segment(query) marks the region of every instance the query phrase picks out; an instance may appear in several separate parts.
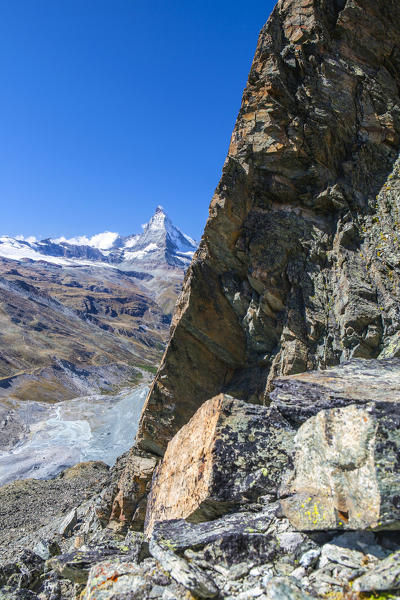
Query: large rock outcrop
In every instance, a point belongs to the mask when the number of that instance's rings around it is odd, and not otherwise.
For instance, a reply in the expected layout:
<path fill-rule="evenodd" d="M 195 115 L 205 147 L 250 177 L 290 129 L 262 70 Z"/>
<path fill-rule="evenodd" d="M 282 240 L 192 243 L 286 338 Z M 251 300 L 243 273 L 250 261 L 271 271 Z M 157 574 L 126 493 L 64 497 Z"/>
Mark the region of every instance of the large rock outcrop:
<path fill-rule="evenodd" d="M 251 403 L 262 403 L 271 391 L 273 377 L 326 367 L 354 357 L 368 358 L 397 356 L 400 352 L 399 290 L 400 248 L 397 229 L 399 220 L 400 162 L 396 162 L 400 146 L 400 4 L 395 0 L 280 0 L 261 33 L 220 183 L 211 202 L 209 219 L 200 246 L 187 275 L 173 320 L 171 339 L 143 412 L 138 439 L 141 448 L 161 456 L 171 438 L 188 421 L 204 401 L 223 391 Z"/>
<path fill-rule="evenodd" d="M 255 500 L 266 488 L 271 495 L 276 495 L 280 474 L 290 459 L 292 451 L 293 429 L 275 408 L 263 407 L 243 402 L 221 394 L 203 404 L 189 422 L 174 437 L 169 444 L 166 452 L 154 475 L 147 513 L 146 534 L 150 534 L 156 521 L 184 518 L 192 522 L 211 520 L 234 509 L 247 501 Z"/>
<path fill-rule="evenodd" d="M 277 381 L 268 408 L 243 402 L 222 394 L 205 402 L 188 423 L 172 439 L 154 475 L 148 504 L 146 533 L 150 536 L 157 521 L 180 519 L 196 523 L 210 520 L 256 501 L 265 495 L 270 503 L 279 498 L 282 513 L 297 531 L 362 530 L 368 529 L 387 530 L 400 530 L 400 433 L 400 359 L 386 360 L 359 360 L 323 371 L 285 377 Z"/>

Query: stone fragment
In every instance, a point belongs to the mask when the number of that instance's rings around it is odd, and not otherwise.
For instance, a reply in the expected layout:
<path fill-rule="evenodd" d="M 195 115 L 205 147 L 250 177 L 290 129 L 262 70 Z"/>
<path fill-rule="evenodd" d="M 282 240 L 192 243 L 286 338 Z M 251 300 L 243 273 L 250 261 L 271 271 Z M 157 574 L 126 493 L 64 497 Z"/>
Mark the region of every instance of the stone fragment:
<path fill-rule="evenodd" d="M 59 534 L 64 537 L 68 537 L 72 532 L 74 528 L 77 523 L 77 509 L 73 508 L 65 517 L 62 521 L 58 530 Z"/>
<path fill-rule="evenodd" d="M 391 553 L 388 549 L 379 544 L 375 535 L 372 531 L 348 531 L 332 538 L 331 544 L 337 546 L 350 549 L 351 550 L 357 550 L 365 554 L 371 555 L 379 559 L 385 558 Z M 397 543 L 396 542 L 393 549 L 397 549 Z"/>
<path fill-rule="evenodd" d="M 400 397 L 393 396 L 385 401 L 369 402 L 361 406 L 354 405 L 328 410 L 321 410 L 316 416 L 309 419 L 298 430 L 295 441 L 294 464 L 280 490 L 282 510 L 297 530 L 301 531 L 339 529 L 400 529 L 400 465 L 398 458 L 400 451 Z"/>
<path fill-rule="evenodd" d="M 138 563 L 116 556 L 104 561 L 100 562 L 92 567 L 89 573 L 88 580 L 82 600 L 181 600 L 190 595 L 184 587 L 177 583 L 161 568 L 159 563 L 152 558 L 146 559 Z"/>
<path fill-rule="evenodd" d="M 274 578 L 267 583 L 266 589 L 266 593 L 268 600 L 308 600 L 312 598 L 309 594 L 301 590 L 291 581 L 286 577 L 284 578 Z"/>
<path fill-rule="evenodd" d="M 24 549 L 16 555 L 13 562 L 5 563 L 0 565 L 0 586 L 9 586 L 17 588 L 25 588 L 36 591 L 40 582 L 44 567 L 44 562 L 42 558 L 28 549 Z"/>
<path fill-rule="evenodd" d="M 51 575 L 47 576 L 43 584 L 40 589 L 38 594 L 39 600 L 61 600 L 65 597 L 65 593 L 63 594 L 62 586 L 55 572 L 53 578 Z"/>
<path fill-rule="evenodd" d="M 288 531 L 277 535 L 277 539 L 279 543 L 280 549 L 282 551 L 286 554 L 294 554 L 299 547 L 300 547 L 304 540 L 304 535 L 297 532 Z"/>
<path fill-rule="evenodd" d="M 317 570 L 311 572 L 308 576 L 309 581 L 313 587 L 321 592 L 328 592 L 334 590 L 339 591 L 351 585 L 354 580 L 375 567 L 378 562 L 377 558 L 371 554 L 335 544 L 333 539 L 331 543 L 325 544 L 322 548 Z M 357 544 L 357 534 L 355 532 L 353 544 L 349 539 L 347 545 L 353 546 Z"/>
<path fill-rule="evenodd" d="M 351 569 L 365 569 L 370 563 L 374 564 L 373 558 L 366 555 L 356 550 L 352 550 L 331 544 L 325 544 L 322 549 L 319 563 L 319 567 L 322 568 L 331 563 L 335 563 Z"/>
<path fill-rule="evenodd" d="M 157 463 L 157 458 L 145 452 L 140 451 L 133 447 L 130 451 L 118 459 L 116 469 L 119 473 L 118 482 L 106 490 L 96 509 L 97 516 L 105 523 L 109 521 L 114 530 L 125 530 L 128 526 L 137 531 L 142 531 L 145 517 L 146 505 L 146 499 L 154 469 Z"/>
<path fill-rule="evenodd" d="M 380 562 L 374 569 L 370 570 L 366 573 L 354 581 L 353 588 L 355 592 L 364 592 L 396 590 L 400 589 L 400 550 Z"/>
<path fill-rule="evenodd" d="M 264 593 L 264 589 L 260 587 L 253 587 L 252 589 L 246 590 L 242 592 L 238 595 L 238 600 L 250 600 L 253 598 L 260 598 Z"/>
<path fill-rule="evenodd" d="M 291 571 L 290 576 L 291 577 L 300 580 L 302 580 L 305 576 L 307 572 L 306 568 L 302 566 L 301 566 Z"/>
<path fill-rule="evenodd" d="M 90 548 L 98 551 L 102 551 L 106 554 L 125 555 L 129 555 L 129 560 L 133 562 L 139 562 L 149 556 L 148 547 L 148 542 L 143 533 L 128 531 L 125 537 L 105 527 L 90 537 Z"/>
<path fill-rule="evenodd" d="M 249 573 L 251 567 L 252 566 L 245 562 L 242 563 L 234 564 L 229 570 L 228 576 L 230 580 L 234 581 L 240 579 Z"/>
<path fill-rule="evenodd" d="M 85 593 L 83 597 L 84 600 L 116 600 L 119 598 L 148 598 L 152 587 L 151 582 L 143 576 L 142 571 L 139 566 L 133 563 L 115 560 L 101 562 L 93 566 L 90 571 L 87 582 Z"/>
<path fill-rule="evenodd" d="M 33 551 L 44 560 L 46 560 L 53 556 L 61 553 L 60 545 L 54 540 L 48 540 L 40 538 L 34 547 Z"/>
<path fill-rule="evenodd" d="M 190 565 L 187 561 L 180 557 L 167 547 L 160 544 L 152 537 L 149 546 L 151 555 L 158 560 L 162 566 L 173 578 L 196 596 L 200 598 L 215 598 L 219 593 L 218 589 L 210 578 L 204 572 L 194 565 Z"/>
<path fill-rule="evenodd" d="M 291 449 L 293 430 L 275 409 L 249 404 L 222 394 L 204 403 L 188 424 L 180 430 L 169 444 L 162 462 L 157 469 L 153 480 L 146 518 L 146 534 L 150 534 L 156 521 L 183 518 L 195 522 L 210 520 L 231 510 L 240 503 L 254 499 L 264 492 L 276 493 L 282 468 L 287 464 Z"/>
<path fill-rule="evenodd" d="M 30 590 L 24 589 L 13 589 L 8 586 L 0 588 L 0 600 L 39 600 L 38 596 Z"/>
<path fill-rule="evenodd" d="M 305 568 L 306 569 L 312 568 L 317 562 L 319 558 L 321 552 L 320 549 L 312 549 L 302 555 L 299 561 L 300 566 Z"/>
<path fill-rule="evenodd" d="M 178 596 L 172 591 L 168 589 L 165 589 L 163 594 L 162 596 L 162 600 L 180 600 Z"/>
<path fill-rule="evenodd" d="M 115 551 L 111 550 L 105 550 L 101 548 L 99 549 L 93 549 L 76 551 L 60 555 L 50 559 L 45 563 L 48 570 L 53 570 L 62 577 L 78 584 L 85 584 L 91 567 L 97 563 L 107 559 L 107 557 L 115 555 Z"/>

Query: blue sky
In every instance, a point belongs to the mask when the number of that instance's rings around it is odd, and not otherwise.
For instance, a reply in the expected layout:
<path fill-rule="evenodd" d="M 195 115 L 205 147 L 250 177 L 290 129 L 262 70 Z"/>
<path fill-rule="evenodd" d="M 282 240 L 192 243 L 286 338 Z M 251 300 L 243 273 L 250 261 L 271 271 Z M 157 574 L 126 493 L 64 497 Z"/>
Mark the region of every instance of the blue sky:
<path fill-rule="evenodd" d="M 193 237 L 200 238 L 208 213 L 209 202 L 219 179 L 260 30 L 273 8 L 274 1 L 205 0 L 193 3 L 181 0 L 142 2 L 132 0 L 0 0 L 0 60 L 2 79 L 0 102 L 0 203 L 1 207 L 0 234 L 48 236 L 91 234 L 106 230 L 127 234 L 138 231 L 158 204 L 162 204 L 176 224 Z"/>

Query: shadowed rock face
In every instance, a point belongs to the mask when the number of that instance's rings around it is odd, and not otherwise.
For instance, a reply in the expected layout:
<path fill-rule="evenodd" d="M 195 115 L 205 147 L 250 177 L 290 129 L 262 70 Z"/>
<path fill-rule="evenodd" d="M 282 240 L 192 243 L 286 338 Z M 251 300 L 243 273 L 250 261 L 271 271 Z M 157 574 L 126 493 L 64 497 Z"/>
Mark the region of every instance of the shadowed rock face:
<path fill-rule="evenodd" d="M 349 358 L 393 357 L 400 354 L 399 305 L 400 241 L 396 231 L 399 219 L 400 164 L 397 160 L 400 144 L 400 6 L 397 0 L 280 0 L 260 35 L 259 41 L 220 183 L 211 202 L 210 215 L 200 247 L 189 270 L 173 321 L 171 338 L 142 416 L 138 441 L 142 449 L 162 455 L 169 440 L 186 423 L 205 400 L 223 391 L 253 403 L 261 403 L 270 394 L 272 378 L 330 366 Z"/>

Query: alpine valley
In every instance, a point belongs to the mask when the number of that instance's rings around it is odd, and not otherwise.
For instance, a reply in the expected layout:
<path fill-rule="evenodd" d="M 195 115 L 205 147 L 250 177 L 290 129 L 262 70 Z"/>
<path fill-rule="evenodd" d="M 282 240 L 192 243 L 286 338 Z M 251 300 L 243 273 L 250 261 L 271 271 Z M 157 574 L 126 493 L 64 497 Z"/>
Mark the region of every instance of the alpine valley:
<path fill-rule="evenodd" d="M 167 339 L 171 315 L 185 273 L 196 247 L 196 242 L 173 225 L 162 207 L 158 206 L 150 221 L 144 225 L 142 233 L 125 237 L 109 232 L 87 237 L 48 239 L 37 241 L 33 238 L 19 239 L 6 236 L 0 237 L 0 398 L 16 398 L 22 400 L 59 401 L 73 398 L 84 393 L 115 391 L 138 380 L 141 366 L 151 371 L 159 362 Z"/>

